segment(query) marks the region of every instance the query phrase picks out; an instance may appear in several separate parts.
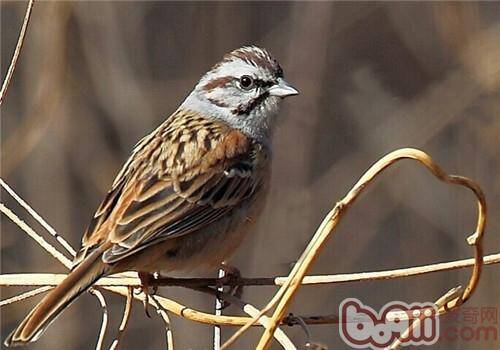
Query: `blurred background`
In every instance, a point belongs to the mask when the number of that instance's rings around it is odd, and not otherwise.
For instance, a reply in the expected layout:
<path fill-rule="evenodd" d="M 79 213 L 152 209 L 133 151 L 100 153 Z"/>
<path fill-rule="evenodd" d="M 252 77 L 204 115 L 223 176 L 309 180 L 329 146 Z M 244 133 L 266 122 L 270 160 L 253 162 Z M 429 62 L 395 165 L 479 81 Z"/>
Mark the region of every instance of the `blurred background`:
<path fill-rule="evenodd" d="M 485 242 L 485 253 L 500 252 L 500 3 L 296 2 L 59 2 L 36 2 L 23 51 L 1 114 L 1 176 L 76 248 L 87 223 L 136 141 L 163 121 L 187 95 L 202 74 L 230 50 L 250 43 L 265 47 L 280 61 L 287 79 L 302 93 L 284 102 L 275 139 L 272 192 L 257 230 L 231 261 L 247 277 L 286 275 L 325 215 L 373 162 L 396 148 L 410 146 L 425 150 L 448 172 L 468 176 L 480 183 L 487 196 L 490 214 Z M 468 191 L 439 183 L 423 167 L 407 160 L 386 171 L 350 210 L 312 270 L 314 274 L 331 274 L 396 268 L 469 257 L 472 253 L 464 240 L 474 229 L 476 215 L 474 198 Z M 356 297 L 376 309 L 390 301 L 430 301 L 468 279 L 468 269 L 404 279 L 302 288 L 291 310 L 298 315 L 338 314 L 338 305 L 345 297 Z M 60 317 L 32 349 L 94 349 L 102 313 L 95 299 L 86 294 Z M 64 268 L 8 220 L 2 217 L 1 250 L 1 273 L 40 272 L 64 272 Z M 487 266 L 478 289 L 459 319 L 446 321 L 473 327 L 493 325 L 500 334 L 499 323 L 480 323 L 482 308 L 500 308 L 500 268 Z M 137 303 L 123 343 L 123 349 L 165 349 L 162 321 L 147 318 Z M 1 76 L 5 76 L 23 19 L 26 2 L 1 1 Z M 177 349 L 211 349 L 213 328 L 171 316 Z M 199 310 L 212 311 L 214 302 L 212 298 L 179 288 L 163 288 L 160 293 Z M 1 332 L 2 340 L 40 297 L 1 309 Z M 499 334 L 495 339 L 441 340 L 433 349 L 499 349 Z M 347 349 L 335 325 L 311 326 L 312 339 L 334 349 Z M 125 299 L 107 294 L 110 305 L 110 343 L 120 320 Z M 246 288 L 243 299 L 262 307 L 276 289 L 272 287 Z M 252 349 L 262 331 L 253 329 L 234 348 Z M 298 327 L 285 329 L 298 346 L 305 341 L 304 332 Z M 41 231 L 24 213 L 3 193 L 3 201 Z M 3 288 L 2 299 L 21 290 Z M 221 330 L 225 339 L 235 330 L 229 327 Z M 476 323 L 463 317 L 476 312 Z M 241 313 L 232 306 L 225 313 Z"/>

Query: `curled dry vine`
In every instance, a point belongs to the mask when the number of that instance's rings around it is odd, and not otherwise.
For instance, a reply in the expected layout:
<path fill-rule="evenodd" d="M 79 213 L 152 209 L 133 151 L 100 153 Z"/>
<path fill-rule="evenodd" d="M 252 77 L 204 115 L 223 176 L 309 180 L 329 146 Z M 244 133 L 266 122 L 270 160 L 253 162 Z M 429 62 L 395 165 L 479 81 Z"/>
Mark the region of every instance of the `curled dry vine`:
<path fill-rule="evenodd" d="M 166 324 L 169 349 L 173 348 L 173 334 L 170 328 L 166 311 L 193 321 L 213 325 L 238 326 L 242 327 L 222 346 L 227 348 L 252 325 L 259 323 L 265 329 L 257 348 L 264 349 L 268 347 L 270 339 L 274 336 L 286 350 L 296 348 L 278 326 L 293 324 L 285 317 L 291 301 L 301 285 L 311 284 L 341 283 L 358 281 L 400 278 L 453 269 L 473 267 L 470 279 L 465 288 L 459 287 L 454 288 L 436 301 L 440 315 L 459 306 L 469 299 L 477 285 L 483 264 L 495 264 L 500 262 L 500 254 L 491 254 L 483 259 L 482 242 L 486 219 L 486 207 L 484 195 L 478 185 L 471 180 L 460 176 L 448 175 L 424 152 L 414 149 L 402 149 L 393 152 L 382 158 L 371 167 L 341 201 L 337 203 L 324 220 L 288 276 L 284 277 L 244 279 L 240 278 L 226 281 L 226 285 L 275 285 L 280 287 L 268 304 L 260 310 L 255 307 L 240 300 L 236 303 L 234 298 L 230 300 L 251 317 L 216 315 L 196 310 L 161 296 L 150 298 L 149 303 L 158 310 Z M 423 164 L 437 177 L 442 181 L 467 187 L 477 196 L 478 216 L 475 232 L 466 241 L 474 248 L 474 258 L 394 270 L 323 276 L 306 276 L 307 272 L 346 211 L 373 180 L 385 169 L 400 160 L 406 158 L 415 159 Z M 144 294 L 134 295 L 131 289 L 140 287 L 140 280 L 133 273 L 124 273 L 101 279 L 93 289 L 94 293 L 100 289 L 111 291 L 126 297 L 127 301 L 117 337 L 112 344 L 113 349 L 117 347 L 127 326 L 133 299 L 143 301 Z M 36 289 L 2 301 L 0 305 L 8 305 L 44 292 L 60 282 L 66 276 L 63 274 L 22 274 L 0 275 L 0 286 L 36 286 Z M 69 259 L 37 233 L 1 202 L 0 211 L 15 223 L 41 246 L 64 265 L 70 267 Z M 62 237 L 0 178 L 0 185 L 46 229 L 71 255 L 74 251 Z M 181 286 L 196 290 L 219 286 L 218 279 L 189 279 L 161 278 L 154 282 L 158 285 Z M 330 316 L 301 317 L 307 324 L 337 323 L 339 318 Z M 101 346 L 106 331 L 107 317 L 104 312 L 102 325 L 97 348 Z M 104 311 L 105 301 L 101 294 L 97 294 Z M 265 314 L 275 306 L 274 314 L 269 317 Z M 391 346 L 395 349 L 400 345 L 398 340 Z"/>
<path fill-rule="evenodd" d="M 390 153 L 382 158 L 369 168 L 341 201 L 339 201 L 327 215 L 290 273 L 286 281 L 266 306 L 261 310 L 262 315 L 276 306 L 271 319 L 271 325 L 265 329 L 256 349 L 267 349 L 275 329 L 283 318 L 293 298 L 300 287 L 303 279 L 315 260 L 319 255 L 327 240 L 333 233 L 336 227 L 347 210 L 374 179 L 390 166 L 403 159 L 414 159 L 421 163 L 435 176 L 441 181 L 455 185 L 461 185 L 471 190 L 477 198 L 478 216 L 474 234 L 467 238 L 468 244 L 472 246 L 474 251 L 474 262 L 472 274 L 466 287 L 461 293 L 455 293 L 452 298 L 438 299 L 440 303 L 436 302 L 440 315 L 459 306 L 468 300 L 478 284 L 483 263 L 483 257 L 482 240 L 486 223 L 486 200 L 480 186 L 470 179 L 460 176 L 447 174 L 426 153 L 416 149 L 404 148 Z M 225 348 L 234 343 L 238 337 L 255 322 L 255 318 L 237 331 L 222 347 Z"/>

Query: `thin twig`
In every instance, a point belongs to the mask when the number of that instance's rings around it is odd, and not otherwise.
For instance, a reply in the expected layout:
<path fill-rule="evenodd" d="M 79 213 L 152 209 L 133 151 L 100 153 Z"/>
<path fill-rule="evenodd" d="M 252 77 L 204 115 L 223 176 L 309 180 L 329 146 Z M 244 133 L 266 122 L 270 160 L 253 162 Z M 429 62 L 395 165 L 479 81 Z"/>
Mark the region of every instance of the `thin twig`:
<path fill-rule="evenodd" d="M 188 287 L 188 288 L 214 296 L 218 299 L 228 302 L 239 307 L 243 311 L 253 318 L 257 316 L 260 310 L 256 308 L 251 304 L 236 297 L 228 293 L 215 289 L 215 290 L 209 287 Z M 274 333 L 275 338 L 282 347 L 287 350 L 298 350 L 295 346 L 284 332 L 278 327 L 275 334 Z M 265 316 L 259 318 L 258 321 L 259 325 L 266 327 L 269 321 L 269 317 Z M 290 324 L 282 324 L 285 325 L 292 325 Z"/>
<path fill-rule="evenodd" d="M 464 268 L 473 266 L 474 258 L 409 268 L 404 269 L 390 270 L 361 273 L 343 274 L 319 276 L 306 276 L 302 284 L 317 284 L 357 282 L 401 278 L 442 271 Z M 0 275 L 0 286 L 56 286 L 68 275 L 64 274 L 53 274 L 36 273 L 32 274 L 6 274 Z M 177 315 L 196 322 L 234 326 L 243 325 L 250 319 L 244 318 L 233 319 L 229 322 L 229 316 L 219 318 L 212 315 L 193 310 L 175 302 L 170 301 L 165 303 L 163 307 Z M 133 277 L 120 278 L 111 276 L 100 279 L 95 285 L 101 287 L 140 287 L 140 279 Z M 287 277 L 277 277 L 273 278 L 242 278 L 228 281 L 227 286 L 244 285 L 280 285 L 282 280 Z M 188 283 L 182 284 L 183 279 L 173 279 L 174 283 L 165 285 L 191 288 L 196 287 L 208 287 L 216 284 L 217 279 L 202 279 L 186 279 Z M 334 323 L 330 316 L 301 317 L 309 324 Z M 500 253 L 484 256 L 484 265 L 500 264 Z M 198 280 L 201 283 L 194 283 Z"/>
<path fill-rule="evenodd" d="M 0 93 L 0 106 L 2 105 L 13 76 L 21 50 L 25 40 L 25 36 L 29 22 L 31 17 L 32 9 L 34 4 L 34 0 L 29 0 L 26 10 L 23 23 L 20 32 L 18 39 L 11 62 L 1 88 Z"/>
<path fill-rule="evenodd" d="M 305 285 L 330 284 L 356 282 L 402 278 L 443 271 L 465 268 L 473 266 L 475 260 L 472 258 L 461 260 L 402 269 L 367 272 L 358 273 L 312 276 L 306 276 L 302 282 Z M 64 274 L 32 273 L 34 274 L 6 274 L 0 275 L 0 286 L 47 286 L 52 287 L 57 285 L 68 275 Z M 193 321 L 211 324 L 228 325 L 244 325 L 237 322 L 228 323 L 225 318 L 211 318 L 212 314 L 206 314 L 196 311 L 197 317 L 193 317 L 183 305 L 175 303 L 176 307 L 172 307 L 171 304 L 164 304 L 165 308 L 177 315 Z M 189 288 L 202 287 L 208 287 L 217 285 L 217 278 L 207 279 L 203 278 L 185 279 L 164 279 L 155 280 L 154 284 L 165 286 L 177 286 Z M 226 286 L 244 286 L 281 285 L 285 277 L 275 277 L 273 278 L 237 278 L 226 281 Z M 135 277 L 117 277 L 112 276 L 103 278 L 96 282 L 96 286 L 103 287 L 140 287 L 140 280 Z M 330 316 L 313 316 L 304 318 L 308 324 L 332 323 Z M 500 253 L 484 256 L 484 265 L 500 264 Z M 205 315 L 201 319 L 199 315 Z"/>
<path fill-rule="evenodd" d="M 1 177 L 0 180 L 0 186 L 4 188 L 14 200 L 15 200 L 26 210 L 27 210 L 30 215 L 46 229 L 48 233 L 54 237 L 66 250 L 71 256 L 75 256 L 76 252 L 73 248 L 62 236 L 58 234 L 54 228 L 45 221 L 42 217 L 13 190 Z"/>
<path fill-rule="evenodd" d="M 398 269 L 344 274 L 322 275 L 317 275 L 305 276 L 301 284 L 304 285 L 329 284 L 364 281 L 381 280 L 408 277 L 431 273 L 465 268 L 474 266 L 475 260 L 474 258 L 465 259 Z M 153 281 L 153 285 L 162 286 L 200 287 L 207 286 L 218 286 L 220 281 L 216 278 L 160 278 Z M 251 278 L 236 277 L 230 280 L 224 282 L 224 286 L 262 286 L 283 285 L 286 281 L 286 277 L 281 276 L 277 277 Z M 483 260 L 485 265 L 500 263 L 500 253 L 484 256 Z M 105 283 L 114 283 L 110 281 Z"/>
<path fill-rule="evenodd" d="M 270 319 L 266 316 L 257 317 L 260 311 L 251 304 L 246 303 L 243 309 L 250 317 L 254 318 L 258 317 L 259 322 L 262 326 L 267 327 Z M 281 329 L 277 328 L 274 336 L 277 341 L 282 345 L 284 349 L 296 350 L 295 346 Z"/>
<path fill-rule="evenodd" d="M 133 288 L 129 286 L 124 310 L 122 318 L 122 320 L 119 327 L 117 336 L 113 342 L 110 348 L 110 350 L 115 350 L 119 348 L 120 342 L 124 334 L 130 318 L 133 302 L 132 304 L 133 296 Z"/>
<path fill-rule="evenodd" d="M 239 329 L 221 346 L 221 350 L 227 349 L 245 332 L 251 327 L 257 323 L 260 318 L 265 316 L 265 313 L 275 306 L 282 297 L 290 284 L 291 280 L 291 277 L 287 277 L 284 285 L 276 292 L 272 298 L 265 307 L 260 310 L 257 314 L 255 314 L 251 320 L 245 324 Z"/>
<path fill-rule="evenodd" d="M 459 306 L 469 298 L 477 284 L 483 263 L 481 241 L 485 223 L 486 211 L 484 196 L 478 186 L 466 178 L 447 175 L 424 153 L 417 150 L 403 149 L 392 153 L 379 161 L 363 176 L 343 200 L 337 204 L 320 227 L 289 276 L 271 279 L 247 281 L 260 285 L 267 284 L 281 284 L 282 286 L 263 310 L 252 309 L 249 313 L 252 317 L 212 315 L 192 309 L 167 298 L 156 296 L 150 300 L 167 324 L 167 340 L 171 349 L 172 334 L 169 325 L 167 310 L 187 319 L 203 323 L 225 325 L 238 325 L 243 326 L 239 331 L 246 329 L 256 322 L 265 321 L 266 328 L 259 347 L 263 349 L 268 345 L 267 335 L 276 337 L 278 324 L 290 322 L 282 313 L 287 307 L 297 289 L 302 282 L 314 284 L 323 283 L 333 283 L 402 277 L 470 266 L 474 267 L 472 275 L 466 288 L 456 293 L 448 293 L 437 301 L 440 314 Z M 383 170 L 396 161 L 406 157 L 417 159 L 429 168 L 441 180 L 469 187 L 478 196 L 478 208 L 479 216 L 476 231 L 467 241 L 475 250 L 475 258 L 445 263 L 396 270 L 345 275 L 313 276 L 303 279 L 308 267 L 318 254 L 326 239 L 340 219 L 347 206 L 352 204 L 366 186 Z M 38 285 L 51 286 L 58 283 L 66 275 L 32 274 L 19 275 L 0 275 L 0 285 Z M 130 288 L 140 285 L 140 280 L 127 273 L 102 279 L 97 284 L 105 289 L 128 297 Z M 0 203 L 0 210 L 68 268 L 70 263 L 59 251 L 48 243 L 4 205 Z M 192 285 L 201 282 L 195 279 L 183 280 L 169 279 L 168 283 L 187 286 L 194 289 Z M 104 315 L 98 345 L 102 343 L 107 324 L 107 310 Z M 499 254 L 494 254 L 484 258 L 485 263 L 498 263 L 500 259 Z M 272 318 L 268 318 L 264 313 L 277 303 L 279 303 Z M 204 279 L 203 283 L 212 283 L 216 286 L 221 286 L 217 281 Z M 324 315 L 322 321 L 335 321 L 334 317 Z M 313 322 L 319 317 L 310 317 L 308 321 Z M 143 296 L 134 296 L 135 300 L 142 300 Z M 100 303 L 105 305 L 105 301 L 101 294 Z M 245 278 L 233 283 L 244 282 Z M 19 277 L 23 281 L 15 281 Z M 41 280 L 46 283 L 40 284 Z"/>
<path fill-rule="evenodd" d="M 219 325 L 215 325 L 213 331 L 213 350 L 220 350 L 222 333 L 221 335 L 221 326 Z M 220 298 L 216 296 L 215 299 L 214 314 L 217 316 L 221 316 L 223 307 L 222 303 Z M 221 269 L 218 270 L 218 279 L 222 279 L 226 274 L 225 270 L 221 268 Z M 222 293 L 223 291 L 223 286 L 217 287 L 217 291 Z"/>
<path fill-rule="evenodd" d="M 158 296 L 153 295 L 148 297 L 150 298 L 145 299 L 156 308 L 158 314 L 161 317 L 165 324 L 167 350 L 174 350 L 173 331 L 172 333 L 171 327 L 171 323 L 168 314 L 167 309 L 164 308 L 161 302 L 158 301 Z"/>
<path fill-rule="evenodd" d="M 271 318 L 270 328 L 266 328 L 256 348 L 260 350 L 268 349 L 273 333 L 283 318 L 304 277 L 317 257 L 347 209 L 351 206 L 368 185 L 382 172 L 394 163 L 403 159 L 415 159 L 424 165 L 439 179 L 447 183 L 464 186 L 470 189 L 476 195 L 478 208 L 478 218 L 475 233 L 467 239 L 469 245 L 474 246 L 475 262 L 471 276 L 463 294 L 445 305 L 447 311 L 466 302 L 475 289 L 479 280 L 483 261 L 482 242 L 486 220 L 486 203 L 484 195 L 479 186 L 471 180 L 464 177 L 446 174 L 426 153 L 416 149 L 404 148 L 390 153 L 379 160 L 371 167 L 365 173 L 341 201 L 337 203 L 332 210 L 323 221 L 289 276 L 289 283 L 282 286 L 276 295 L 283 291 L 283 296 L 280 300 Z"/>
<path fill-rule="evenodd" d="M 421 321 L 427 316 L 424 312 L 420 312 L 418 317 L 414 318 L 407 329 L 403 332 L 400 335 L 391 345 L 387 350 L 399 350 L 401 345 L 403 344 L 403 339 L 408 339 L 410 334 L 421 325 Z M 460 287 L 453 288 L 445 294 L 438 299 L 435 303 L 438 309 L 438 315 L 441 309 L 441 313 L 445 313 L 442 307 L 446 305 L 451 301 L 459 297 L 463 294 L 463 288 L 459 286 Z M 431 315 L 427 317 L 433 317 Z"/>
<path fill-rule="evenodd" d="M 41 236 L 37 233 L 14 213 L 2 203 L 0 203 L 0 211 L 3 213 L 32 238 L 44 249 L 65 266 L 69 269 L 72 265 L 71 260 L 66 257 L 49 243 Z"/>
<path fill-rule="evenodd" d="M 100 350 L 103 348 L 103 344 L 107 329 L 108 321 L 108 313 L 106 301 L 102 293 L 99 291 L 95 289 L 91 289 L 90 292 L 92 295 L 96 296 L 100 304 L 103 313 L 101 326 L 98 339 L 96 346 L 96 350 Z"/>
<path fill-rule="evenodd" d="M 54 287 L 50 286 L 44 286 L 28 291 L 10 298 L 0 301 L 0 307 L 1 307 L 17 302 L 21 301 L 40 294 L 52 289 Z"/>

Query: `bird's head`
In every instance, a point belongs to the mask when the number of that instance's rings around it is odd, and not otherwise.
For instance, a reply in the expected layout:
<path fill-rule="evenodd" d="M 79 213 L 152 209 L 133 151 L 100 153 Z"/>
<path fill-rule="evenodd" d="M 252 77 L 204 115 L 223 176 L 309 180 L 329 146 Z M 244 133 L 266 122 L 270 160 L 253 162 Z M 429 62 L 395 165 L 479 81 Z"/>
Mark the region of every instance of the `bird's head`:
<path fill-rule="evenodd" d="M 252 137 L 267 137 L 272 127 L 274 118 L 277 112 L 280 101 L 285 97 L 298 94 L 298 91 L 284 80 L 283 71 L 279 64 L 266 50 L 253 46 L 239 48 L 225 55 L 222 60 L 203 76 L 193 91 L 185 101 L 181 107 L 191 109 L 208 116 L 221 119 Z"/>

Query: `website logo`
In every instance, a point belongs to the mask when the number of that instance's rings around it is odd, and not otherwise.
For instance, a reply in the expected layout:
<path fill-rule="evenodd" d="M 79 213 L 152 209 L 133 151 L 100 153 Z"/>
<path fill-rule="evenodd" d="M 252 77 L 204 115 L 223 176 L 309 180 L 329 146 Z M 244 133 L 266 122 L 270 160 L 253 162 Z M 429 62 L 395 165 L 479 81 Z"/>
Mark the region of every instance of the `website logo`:
<path fill-rule="evenodd" d="M 339 332 L 345 343 L 354 348 L 359 349 L 370 348 L 375 350 L 384 349 L 391 345 L 396 339 L 400 339 L 402 346 L 413 345 L 433 345 L 439 338 L 439 316 L 435 304 L 430 302 L 409 304 L 399 301 L 395 301 L 385 304 L 379 312 L 355 298 L 349 298 L 342 301 L 339 307 L 340 320 L 339 325 Z"/>

